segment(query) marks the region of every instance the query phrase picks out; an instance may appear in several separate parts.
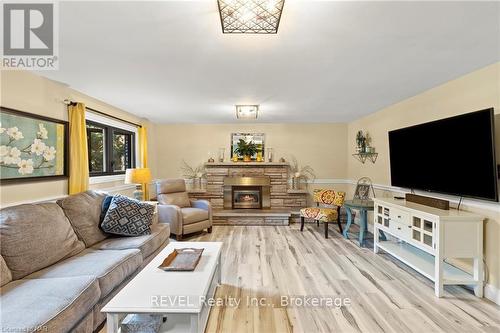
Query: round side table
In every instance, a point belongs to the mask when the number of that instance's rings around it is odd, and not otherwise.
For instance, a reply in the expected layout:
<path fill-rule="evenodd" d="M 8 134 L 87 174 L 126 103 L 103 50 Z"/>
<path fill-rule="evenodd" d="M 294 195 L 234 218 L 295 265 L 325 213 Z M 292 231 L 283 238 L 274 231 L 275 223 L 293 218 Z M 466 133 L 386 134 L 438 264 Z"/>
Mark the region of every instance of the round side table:
<path fill-rule="evenodd" d="M 360 213 L 360 220 L 359 243 L 360 246 L 364 246 L 365 242 L 366 233 L 368 232 L 367 223 L 367 211 L 374 211 L 374 204 L 372 200 L 346 200 L 344 203 L 348 219 L 346 227 L 343 233 L 344 238 L 348 239 L 349 230 L 353 221 L 352 214 L 352 210 L 358 210 Z"/>

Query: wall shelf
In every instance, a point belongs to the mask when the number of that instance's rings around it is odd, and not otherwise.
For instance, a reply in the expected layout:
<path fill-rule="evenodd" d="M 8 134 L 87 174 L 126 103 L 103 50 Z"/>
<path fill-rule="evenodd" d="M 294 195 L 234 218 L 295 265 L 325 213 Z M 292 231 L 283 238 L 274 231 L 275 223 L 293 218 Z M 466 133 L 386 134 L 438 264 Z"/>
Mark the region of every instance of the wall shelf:
<path fill-rule="evenodd" d="M 378 153 L 367 153 L 359 152 L 361 153 L 352 154 L 353 158 L 354 157 L 362 163 L 365 164 L 366 161 L 368 160 L 372 162 L 373 163 L 375 163 L 378 157 Z"/>

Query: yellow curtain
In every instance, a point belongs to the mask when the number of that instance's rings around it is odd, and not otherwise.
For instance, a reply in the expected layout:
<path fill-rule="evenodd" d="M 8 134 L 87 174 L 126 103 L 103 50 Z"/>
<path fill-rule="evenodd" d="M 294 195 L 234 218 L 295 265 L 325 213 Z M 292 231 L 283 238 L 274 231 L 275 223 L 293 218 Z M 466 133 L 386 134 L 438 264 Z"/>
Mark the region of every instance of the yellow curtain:
<path fill-rule="evenodd" d="M 69 194 L 74 194 L 88 190 L 89 184 L 89 176 L 88 153 L 86 128 L 85 113 L 85 105 L 82 103 L 76 103 L 76 105 L 71 105 L 68 107 L 69 115 L 70 148 L 69 167 Z"/>
<path fill-rule="evenodd" d="M 147 137 L 147 130 L 145 126 L 143 125 L 144 126 L 138 128 L 139 150 L 139 160 L 142 168 L 148 168 L 148 160 Z M 148 184 L 143 184 L 143 188 L 144 198 L 145 200 L 149 200 L 149 189 Z"/>

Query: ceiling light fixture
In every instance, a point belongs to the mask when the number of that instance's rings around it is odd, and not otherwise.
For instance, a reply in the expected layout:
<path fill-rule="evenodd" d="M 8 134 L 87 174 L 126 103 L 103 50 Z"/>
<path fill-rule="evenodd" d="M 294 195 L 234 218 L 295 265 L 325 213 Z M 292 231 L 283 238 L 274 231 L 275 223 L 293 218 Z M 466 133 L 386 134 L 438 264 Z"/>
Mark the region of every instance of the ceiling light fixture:
<path fill-rule="evenodd" d="M 259 107 L 259 105 L 236 105 L 236 113 L 237 119 L 257 119 L 258 115 Z"/>
<path fill-rule="evenodd" d="M 223 33 L 243 33 L 266 34 L 276 34 L 278 29 L 285 0 L 218 0 L 218 4 Z"/>

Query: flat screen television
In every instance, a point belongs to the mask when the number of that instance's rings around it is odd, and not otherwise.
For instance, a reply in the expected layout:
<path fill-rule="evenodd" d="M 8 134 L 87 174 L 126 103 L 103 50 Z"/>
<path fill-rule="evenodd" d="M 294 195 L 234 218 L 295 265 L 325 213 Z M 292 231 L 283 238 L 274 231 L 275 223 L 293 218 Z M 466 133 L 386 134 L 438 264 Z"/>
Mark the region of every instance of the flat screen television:
<path fill-rule="evenodd" d="M 494 201 L 498 201 L 497 170 L 495 155 L 494 124 L 494 113 L 492 108 L 405 128 L 389 131 L 389 138 L 391 181 L 393 186 L 481 199 Z"/>

